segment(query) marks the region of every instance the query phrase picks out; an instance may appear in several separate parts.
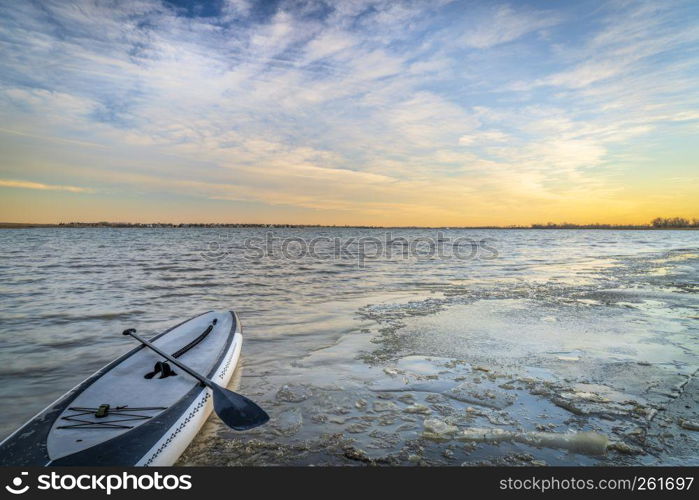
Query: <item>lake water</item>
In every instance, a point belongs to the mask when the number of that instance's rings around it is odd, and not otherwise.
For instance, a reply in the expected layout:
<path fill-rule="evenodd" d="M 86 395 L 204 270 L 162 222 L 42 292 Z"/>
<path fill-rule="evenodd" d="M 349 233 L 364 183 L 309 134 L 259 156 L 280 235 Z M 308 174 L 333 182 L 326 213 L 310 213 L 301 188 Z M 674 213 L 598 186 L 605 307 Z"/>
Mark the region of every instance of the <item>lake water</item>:
<path fill-rule="evenodd" d="M 0 433 L 3 437 L 87 376 L 134 345 L 119 333 L 129 326 L 148 336 L 210 309 L 234 309 L 244 324 L 243 360 L 232 386 L 267 408 L 273 420 L 267 426 L 241 434 L 222 428 L 213 417 L 181 460 L 181 464 L 478 464 L 589 464 L 594 463 L 699 464 L 697 433 L 682 423 L 698 421 L 695 375 L 699 366 L 699 231 L 447 230 L 312 228 L 164 228 L 142 229 L 94 228 L 0 230 L 0 297 L 0 394 L 5 403 Z M 609 439 L 606 457 L 555 440 L 541 444 L 541 432 L 558 436 L 591 430 Z"/>

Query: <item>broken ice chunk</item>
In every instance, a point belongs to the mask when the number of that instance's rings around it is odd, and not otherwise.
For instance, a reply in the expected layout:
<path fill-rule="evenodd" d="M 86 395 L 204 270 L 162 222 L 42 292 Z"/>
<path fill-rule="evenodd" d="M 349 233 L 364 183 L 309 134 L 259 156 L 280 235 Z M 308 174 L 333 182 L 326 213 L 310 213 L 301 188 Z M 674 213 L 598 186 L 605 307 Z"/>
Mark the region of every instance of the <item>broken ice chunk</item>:
<path fill-rule="evenodd" d="M 454 435 L 458 432 L 458 428 L 455 426 L 438 419 L 426 419 L 423 424 L 424 428 L 423 437 L 435 441 L 447 441 L 453 438 Z"/>
<path fill-rule="evenodd" d="M 466 429 L 456 436 L 457 440 L 468 442 L 498 443 L 505 441 L 513 441 L 533 446 L 568 450 L 577 453 L 591 455 L 605 455 L 609 442 L 606 436 L 595 432 L 559 433 L 537 432 L 520 432 L 498 429 L 476 428 Z"/>

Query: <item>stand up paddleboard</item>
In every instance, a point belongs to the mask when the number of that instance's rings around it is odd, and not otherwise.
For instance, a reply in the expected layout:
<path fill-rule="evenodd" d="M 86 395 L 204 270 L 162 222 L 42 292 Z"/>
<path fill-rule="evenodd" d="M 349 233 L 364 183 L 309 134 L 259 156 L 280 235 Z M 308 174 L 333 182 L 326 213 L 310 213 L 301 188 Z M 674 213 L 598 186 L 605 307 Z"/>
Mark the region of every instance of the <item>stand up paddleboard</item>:
<path fill-rule="evenodd" d="M 268 420 L 267 414 L 254 403 L 243 396 L 224 389 L 236 368 L 242 345 L 241 325 L 234 312 L 207 312 L 174 327 L 148 341 L 141 338 L 131 329 L 124 332 L 138 341 L 140 345 L 103 368 L 53 403 L 0 444 L 0 466 L 60 466 L 83 465 L 120 466 L 166 466 L 174 463 L 198 432 L 213 409 L 227 425 L 240 430 L 263 424 Z"/>

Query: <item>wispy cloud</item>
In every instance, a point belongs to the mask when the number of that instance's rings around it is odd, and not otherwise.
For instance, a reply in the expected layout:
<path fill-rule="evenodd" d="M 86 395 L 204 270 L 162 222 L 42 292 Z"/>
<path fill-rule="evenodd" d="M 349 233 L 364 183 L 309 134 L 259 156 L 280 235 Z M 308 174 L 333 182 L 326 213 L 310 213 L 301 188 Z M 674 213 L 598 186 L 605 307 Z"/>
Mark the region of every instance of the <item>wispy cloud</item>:
<path fill-rule="evenodd" d="M 0 187 L 16 188 L 38 190 L 63 191 L 78 193 L 82 193 L 93 192 L 90 188 L 79 187 L 73 186 L 55 185 L 26 181 L 16 180 L 0 179 Z"/>
<path fill-rule="evenodd" d="M 466 46 L 481 49 L 491 48 L 497 45 L 509 42 L 536 31 L 553 26 L 561 22 L 561 15 L 551 11 L 542 11 L 526 8 L 516 9 L 508 5 L 494 6 L 487 11 L 487 15 L 476 17 L 475 22 L 460 39 Z"/>

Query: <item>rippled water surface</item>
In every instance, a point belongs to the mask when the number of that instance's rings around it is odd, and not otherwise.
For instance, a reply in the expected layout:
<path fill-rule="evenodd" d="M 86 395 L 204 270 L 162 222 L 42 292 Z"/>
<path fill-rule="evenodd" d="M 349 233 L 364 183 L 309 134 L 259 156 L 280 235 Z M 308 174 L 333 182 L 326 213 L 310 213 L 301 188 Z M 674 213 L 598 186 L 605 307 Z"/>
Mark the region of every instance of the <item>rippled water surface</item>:
<path fill-rule="evenodd" d="M 130 326 L 149 336 L 208 309 L 235 309 L 243 320 L 245 341 L 242 361 L 234 385 L 270 410 L 271 425 L 240 435 L 222 428 L 212 419 L 181 460 L 182 464 L 413 464 L 510 463 L 572 464 L 611 463 L 697 463 L 697 432 L 690 429 L 697 418 L 695 375 L 699 367 L 698 320 L 699 233 L 694 231 L 420 230 L 301 229 L 138 229 L 53 229 L 0 230 L 0 297 L 0 393 L 5 403 L 0 433 L 4 436 L 59 396 L 132 345 L 119 332 Z M 348 246 L 349 253 L 333 256 L 334 241 L 362 237 L 449 242 L 460 236 L 479 243 L 479 250 L 472 259 L 441 258 L 423 246 L 403 259 L 400 252 L 376 257 L 375 247 Z M 317 255 L 289 256 L 258 255 L 244 242 L 272 236 L 278 251 L 283 237 L 305 242 L 320 237 Z M 564 443 L 571 432 L 594 432 L 608 439 L 606 456 Z M 542 431 L 559 438 L 541 442 Z"/>

